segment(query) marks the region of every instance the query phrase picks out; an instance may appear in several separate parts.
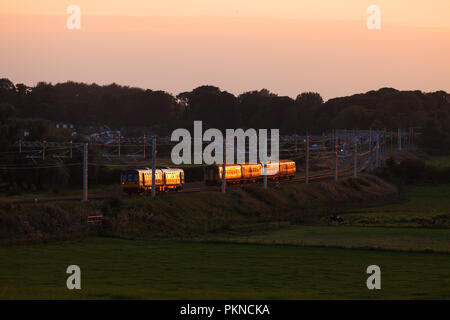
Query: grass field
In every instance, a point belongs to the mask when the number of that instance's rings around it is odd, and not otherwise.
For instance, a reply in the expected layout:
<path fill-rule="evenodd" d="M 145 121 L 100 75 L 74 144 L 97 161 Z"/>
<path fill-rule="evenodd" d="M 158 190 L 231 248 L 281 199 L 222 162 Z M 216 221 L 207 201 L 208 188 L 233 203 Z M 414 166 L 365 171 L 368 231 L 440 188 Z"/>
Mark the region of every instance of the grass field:
<path fill-rule="evenodd" d="M 443 168 L 448 167 L 450 167 L 450 156 L 435 156 L 431 157 L 425 161 L 427 165 Z"/>
<path fill-rule="evenodd" d="M 0 299 L 262 299 L 450 299 L 450 185 L 407 186 L 401 199 L 393 197 L 394 204 L 348 209 L 340 207 L 338 211 L 324 211 L 324 204 L 331 198 L 349 197 L 362 205 L 360 200 L 369 194 L 359 190 L 367 186 L 359 184 L 356 189 L 344 181 L 338 190 L 327 184 L 302 185 L 269 193 L 251 189 L 235 190 L 224 197 L 206 193 L 190 199 L 190 205 L 186 207 L 185 195 L 161 198 L 157 203 L 142 199 L 129 199 L 113 207 L 101 202 L 90 202 L 82 208 L 105 211 L 112 220 L 119 211 L 123 213 L 120 223 L 134 222 L 116 236 L 137 238 L 142 230 L 142 240 L 130 240 L 97 237 L 30 245 L 0 247 Z M 31 219 L 37 229 L 42 223 L 47 231 L 57 228 L 66 220 L 54 220 L 57 216 L 69 217 L 81 207 L 79 203 L 63 203 L 58 206 L 22 206 L 18 214 L 23 219 L 25 215 L 48 215 L 48 220 Z M 382 290 L 372 292 L 366 288 L 366 267 L 373 264 L 380 265 L 382 273 Z M 65 286 L 67 265 L 80 265 L 82 272 L 82 290 L 69 291 Z M 282 208 L 300 211 L 302 204 L 309 219 L 287 220 Z M 330 225 L 329 215 L 337 213 L 345 220 L 339 225 Z M 383 201 L 382 186 L 370 188 Z M 271 214 L 275 207 L 282 211 L 282 215 Z M 248 219 L 265 213 L 266 219 Z M 162 231 L 165 236 L 164 240 L 154 240 Z M 136 219 L 147 216 L 152 211 L 152 219 Z M 149 230 L 141 229 L 142 224 L 148 226 Z M 170 241 L 183 238 L 190 241 Z"/>
<path fill-rule="evenodd" d="M 349 211 L 343 215 L 346 224 L 369 226 L 420 227 L 450 227 L 450 185 L 425 185 L 423 186 L 408 186 L 404 193 L 404 201 L 388 205 L 376 206 L 369 208 L 361 208 Z"/>
<path fill-rule="evenodd" d="M 288 223 L 262 224 L 250 226 L 238 226 L 227 232 L 221 234 L 207 235 L 200 239 L 209 241 L 269 244 L 273 243 L 310 246 L 326 246 L 348 248 L 362 248 L 413 251 L 432 251 L 446 253 L 450 253 L 450 185 L 426 185 L 422 186 L 407 186 L 404 193 L 404 199 L 393 204 L 348 210 L 339 214 L 344 220 L 341 225 L 330 225 L 329 220 L 323 219 L 316 225 L 295 225 Z"/>
<path fill-rule="evenodd" d="M 248 227 L 240 228 L 230 232 L 201 238 L 202 241 L 262 244 L 277 244 L 303 246 L 334 247 L 353 249 L 355 248 L 406 251 L 417 252 L 431 252 L 450 253 L 450 231 L 446 229 L 401 228 L 361 227 L 333 226 L 307 226 L 286 224 L 284 227 L 275 228 L 271 230 L 266 226 L 255 226 L 248 232 Z M 267 230 L 257 232 L 258 228 Z"/>
<path fill-rule="evenodd" d="M 0 248 L 0 299 L 44 298 L 75 299 L 241 299 L 316 299 L 337 298 L 361 299 L 450 298 L 450 255 L 418 253 L 281 246 L 167 242 L 111 239 L 105 238 L 89 238 L 78 241 L 69 241 L 26 246 Z M 82 289 L 69 291 L 65 286 L 67 265 L 78 264 L 82 272 Z M 382 290 L 371 291 L 366 288 L 366 267 L 373 264 L 379 265 L 382 273 Z"/>
<path fill-rule="evenodd" d="M 317 246 L 351 248 L 362 248 L 411 251 L 421 252 L 430 251 L 445 253 L 450 253 L 450 185 L 426 185 L 422 186 L 408 186 L 405 191 L 403 200 L 393 204 L 355 209 L 338 214 L 345 220 L 342 224 L 330 226 L 328 220 L 322 220 L 322 225 L 294 225 L 289 223 L 267 224 L 258 224 L 251 226 L 238 226 L 225 233 L 204 236 L 201 240 L 220 242 L 254 243 L 269 244 L 273 243 L 306 246 Z"/>

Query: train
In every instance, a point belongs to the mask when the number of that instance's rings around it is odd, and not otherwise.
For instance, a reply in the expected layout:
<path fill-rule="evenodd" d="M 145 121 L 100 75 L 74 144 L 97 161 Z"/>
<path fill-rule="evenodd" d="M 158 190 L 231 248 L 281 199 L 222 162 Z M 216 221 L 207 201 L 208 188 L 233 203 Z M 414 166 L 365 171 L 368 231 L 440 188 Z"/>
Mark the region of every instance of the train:
<path fill-rule="evenodd" d="M 147 168 L 140 169 L 128 170 L 121 173 L 121 186 L 123 191 L 129 194 L 134 193 L 144 193 L 152 190 L 152 170 Z M 159 192 L 177 191 L 182 190 L 185 183 L 184 171 L 182 169 L 172 168 L 167 168 L 163 169 L 155 169 L 155 190 Z"/>
<path fill-rule="evenodd" d="M 233 164 L 225 165 L 225 179 L 227 183 L 235 184 L 240 183 L 255 183 L 262 182 L 264 177 L 264 165 L 261 163 L 248 163 L 244 164 Z M 291 160 L 282 160 L 275 162 L 268 162 L 265 169 L 268 181 L 285 180 L 289 180 L 294 178 L 296 173 L 296 163 Z M 205 185 L 220 185 L 222 182 L 223 165 L 212 165 L 205 168 L 204 175 Z"/>
<path fill-rule="evenodd" d="M 264 165 L 261 163 L 247 163 L 243 164 L 229 164 L 225 166 L 225 181 L 230 184 L 247 183 L 259 183 L 263 181 L 264 175 Z M 147 168 L 122 171 L 121 176 L 121 186 L 123 191 L 129 194 L 134 193 L 144 193 L 152 190 L 152 170 Z M 183 189 L 185 182 L 184 170 L 176 168 L 155 169 L 155 191 L 159 192 L 178 191 Z M 296 165 L 294 161 L 290 160 L 282 160 L 275 162 L 268 162 L 265 169 L 268 181 L 286 180 L 294 179 L 296 172 Z M 220 185 L 222 181 L 223 166 L 216 164 L 204 168 L 204 181 L 206 185 Z"/>

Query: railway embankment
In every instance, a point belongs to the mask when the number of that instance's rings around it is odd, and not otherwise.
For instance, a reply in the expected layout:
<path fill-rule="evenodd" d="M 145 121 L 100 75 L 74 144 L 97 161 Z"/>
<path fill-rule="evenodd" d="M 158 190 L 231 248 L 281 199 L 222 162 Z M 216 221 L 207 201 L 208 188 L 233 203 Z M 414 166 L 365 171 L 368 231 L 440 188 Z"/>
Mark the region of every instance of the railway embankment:
<path fill-rule="evenodd" d="M 91 236 L 101 236 L 131 238 L 157 238 L 176 239 L 223 231 L 239 225 L 267 222 L 288 222 L 302 224 L 314 224 L 329 221 L 329 218 L 346 209 L 389 202 L 398 197 L 399 192 L 396 186 L 371 174 L 363 174 L 356 178 L 345 178 L 338 182 L 326 181 L 309 184 L 297 183 L 284 184 L 265 190 L 259 185 L 231 189 L 225 194 L 214 192 L 191 193 L 161 196 L 154 200 L 150 198 L 136 197 L 128 199 L 120 198 L 113 198 L 85 203 L 71 202 L 64 202 L 25 204 L 0 203 L 0 244 L 33 243 Z"/>

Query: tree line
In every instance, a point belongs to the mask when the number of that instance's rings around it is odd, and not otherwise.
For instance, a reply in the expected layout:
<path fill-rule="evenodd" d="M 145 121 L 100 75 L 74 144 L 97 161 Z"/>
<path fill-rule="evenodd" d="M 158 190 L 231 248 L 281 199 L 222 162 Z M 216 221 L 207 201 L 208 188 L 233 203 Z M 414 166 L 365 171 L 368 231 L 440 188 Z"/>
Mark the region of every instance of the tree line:
<path fill-rule="evenodd" d="M 318 134 L 339 128 L 356 129 L 389 129 L 419 127 L 422 133 L 418 142 L 430 153 L 450 153 L 450 95 L 443 91 L 428 93 L 417 91 L 401 91 L 391 88 L 385 88 L 365 93 L 331 99 L 325 102 L 318 92 L 301 92 L 295 99 L 285 96 L 280 96 L 265 89 L 246 92 L 237 96 L 214 86 L 206 85 L 175 95 L 162 91 L 122 86 L 115 84 L 103 85 L 68 82 L 55 84 L 40 82 L 34 87 L 14 83 L 7 79 L 0 79 L 0 148 L 5 149 L 8 143 L 18 137 L 25 128 L 30 132 L 29 140 L 39 140 L 50 135 L 57 135 L 63 140 L 68 132 L 52 130 L 48 121 L 71 123 L 77 126 L 96 125 L 107 125 L 114 130 L 126 126 L 140 128 L 162 135 L 168 135 L 176 128 L 192 128 L 194 120 L 202 120 L 204 129 L 211 128 L 279 128 L 281 134 Z"/>

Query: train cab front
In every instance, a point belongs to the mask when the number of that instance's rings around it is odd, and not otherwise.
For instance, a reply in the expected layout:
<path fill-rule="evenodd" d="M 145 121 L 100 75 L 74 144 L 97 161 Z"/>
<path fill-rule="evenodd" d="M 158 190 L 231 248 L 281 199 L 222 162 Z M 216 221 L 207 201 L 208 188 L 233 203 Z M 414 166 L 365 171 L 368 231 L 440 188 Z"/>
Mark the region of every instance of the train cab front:
<path fill-rule="evenodd" d="M 130 171 L 126 171 L 122 172 L 121 177 L 121 186 L 123 191 L 129 194 L 134 193 L 139 193 L 141 190 L 139 172 L 134 170 L 128 170 Z"/>

